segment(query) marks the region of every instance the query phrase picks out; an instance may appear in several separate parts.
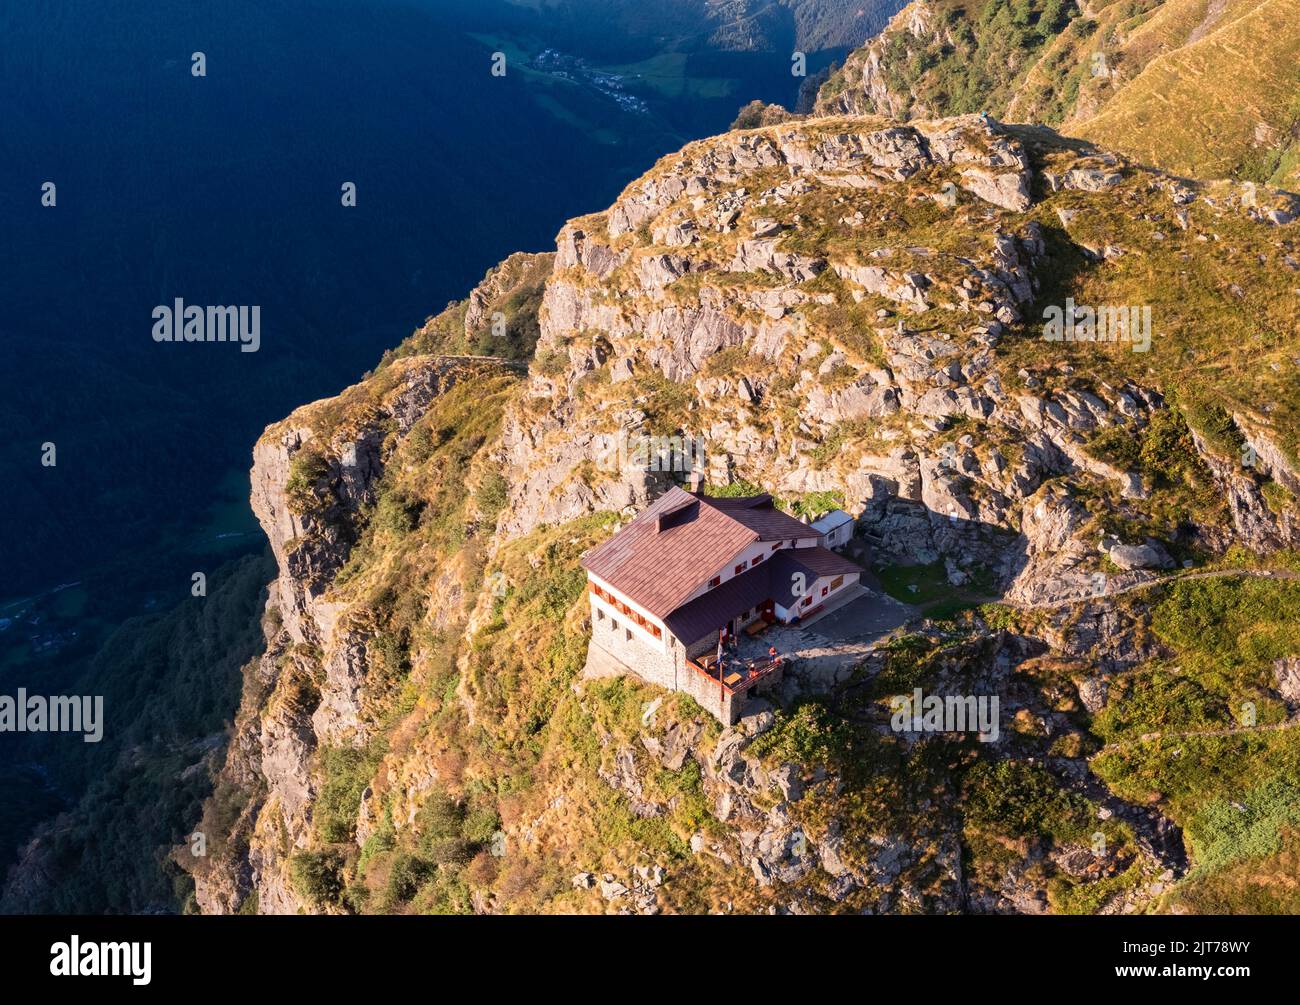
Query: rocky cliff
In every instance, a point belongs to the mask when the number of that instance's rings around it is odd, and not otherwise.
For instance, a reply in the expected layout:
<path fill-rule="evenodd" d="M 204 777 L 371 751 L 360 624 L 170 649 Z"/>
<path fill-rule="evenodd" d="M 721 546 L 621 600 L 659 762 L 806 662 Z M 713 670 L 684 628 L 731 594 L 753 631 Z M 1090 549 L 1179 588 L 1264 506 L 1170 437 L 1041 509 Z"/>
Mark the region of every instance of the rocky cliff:
<path fill-rule="evenodd" d="M 265 432 L 254 453 L 253 502 L 281 568 L 265 616 L 267 653 L 248 670 L 241 712 L 203 826 L 210 854 L 189 862 L 202 911 L 1002 911 L 1175 909 L 1209 882 L 1187 859 L 1219 835 L 1199 817 L 1231 793 L 1201 777 L 1224 757 L 1239 769 L 1215 777 L 1261 781 L 1295 757 L 1284 688 L 1295 640 L 1269 617 L 1295 607 L 1291 551 L 1296 545 L 1298 205 L 1284 193 L 1178 180 L 1052 132 L 972 116 L 910 122 L 827 116 L 693 142 L 630 185 L 610 209 L 565 225 L 553 256 L 516 256 L 339 398 L 307 406 Z M 723 732 L 689 700 L 626 679 L 582 679 L 589 628 L 579 557 L 675 477 L 644 464 L 609 464 L 609 443 L 682 436 L 705 444 L 710 487 L 761 486 L 801 513 L 845 506 L 886 586 L 925 570 L 931 586 L 986 605 L 917 622 L 868 650 L 834 678 L 793 671 L 780 704 Z M 1001 695 L 1006 737 L 998 744 L 891 729 L 890 698 L 921 686 L 936 693 Z M 1151 306 L 1150 344 L 1044 339 L 1044 307 L 1071 304 Z M 1208 655 L 1186 617 L 1202 611 L 1265 634 L 1267 644 Z M 532 360 L 447 355 L 472 342 L 483 349 L 495 314 Z M 1176 778 L 1153 751 L 1176 735 L 1184 740 Z M 1243 701 L 1254 717 L 1246 735 L 1237 720 Z"/>

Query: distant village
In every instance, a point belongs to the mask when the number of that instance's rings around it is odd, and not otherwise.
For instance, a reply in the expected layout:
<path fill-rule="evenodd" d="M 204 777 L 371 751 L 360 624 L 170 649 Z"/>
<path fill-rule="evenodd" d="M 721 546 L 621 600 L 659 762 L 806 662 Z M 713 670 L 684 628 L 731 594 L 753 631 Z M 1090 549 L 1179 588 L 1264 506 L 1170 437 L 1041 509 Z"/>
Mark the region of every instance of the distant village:
<path fill-rule="evenodd" d="M 580 84 L 590 86 L 615 102 L 625 111 L 635 114 L 648 115 L 650 111 L 646 101 L 625 92 L 624 80 L 621 76 L 592 68 L 581 58 L 548 47 L 528 62 L 529 68 Z"/>

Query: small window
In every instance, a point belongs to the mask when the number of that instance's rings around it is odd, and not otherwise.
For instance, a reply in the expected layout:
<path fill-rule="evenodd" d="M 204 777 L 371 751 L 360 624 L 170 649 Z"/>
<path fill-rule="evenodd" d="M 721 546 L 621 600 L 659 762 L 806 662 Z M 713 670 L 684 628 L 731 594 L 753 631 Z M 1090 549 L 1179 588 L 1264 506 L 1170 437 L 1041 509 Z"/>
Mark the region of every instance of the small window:
<path fill-rule="evenodd" d="M 821 592 L 821 596 L 826 596 L 829 591 L 829 586 L 823 586 Z"/>
<path fill-rule="evenodd" d="M 632 640 L 632 633 L 629 629 L 625 629 L 625 638 L 628 642 Z"/>
<path fill-rule="evenodd" d="M 735 575 L 740 575 L 744 571 L 747 566 L 747 562 L 743 562 L 736 566 L 734 571 Z"/>
<path fill-rule="evenodd" d="M 829 587 L 833 590 L 837 590 L 843 585 L 844 581 L 844 577 L 841 575 L 832 581 Z"/>
<path fill-rule="evenodd" d="M 772 545 L 771 550 L 773 552 L 781 548 L 783 542 L 778 541 Z"/>
<path fill-rule="evenodd" d="M 599 608 L 596 609 L 597 620 L 605 620 L 605 614 L 603 610 Z"/>
<path fill-rule="evenodd" d="M 611 631 L 617 631 L 619 626 L 616 619 L 611 618 Z"/>
<path fill-rule="evenodd" d="M 754 557 L 752 561 L 752 565 L 756 565 L 763 561 L 765 556 L 763 554 L 759 554 Z"/>
<path fill-rule="evenodd" d="M 715 588 L 720 585 L 721 580 L 720 576 L 714 576 L 709 582 L 709 589 Z"/>
<path fill-rule="evenodd" d="M 810 605 L 812 601 L 813 597 L 805 597 L 801 604 L 802 607 L 806 607 Z"/>

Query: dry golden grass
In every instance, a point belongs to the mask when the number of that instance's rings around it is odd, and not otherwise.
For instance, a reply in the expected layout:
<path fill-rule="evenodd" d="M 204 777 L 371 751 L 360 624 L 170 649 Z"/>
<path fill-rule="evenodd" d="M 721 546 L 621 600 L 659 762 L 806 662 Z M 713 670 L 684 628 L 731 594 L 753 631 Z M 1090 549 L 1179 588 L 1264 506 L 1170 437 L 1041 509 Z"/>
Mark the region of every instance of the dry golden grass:
<path fill-rule="evenodd" d="M 1168 4 L 1134 35 L 1122 52 L 1136 63 L 1155 53 L 1143 70 L 1094 116 L 1069 131 L 1175 173 L 1198 177 L 1250 176 L 1262 149 L 1282 145 L 1300 117 L 1300 0 L 1248 0 L 1232 5 L 1206 34 L 1176 48 L 1169 48 L 1185 31 L 1191 38 L 1195 9 L 1206 7 L 1204 0 L 1194 3 Z M 1271 180 L 1284 186 L 1300 184 L 1300 168 L 1292 163 Z"/>

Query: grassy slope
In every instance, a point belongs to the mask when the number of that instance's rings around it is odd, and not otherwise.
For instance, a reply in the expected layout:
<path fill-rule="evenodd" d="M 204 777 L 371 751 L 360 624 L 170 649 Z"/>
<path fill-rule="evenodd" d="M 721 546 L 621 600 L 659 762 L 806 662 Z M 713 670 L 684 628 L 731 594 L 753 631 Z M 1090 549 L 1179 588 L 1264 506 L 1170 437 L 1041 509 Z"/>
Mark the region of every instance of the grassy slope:
<path fill-rule="evenodd" d="M 935 115 L 961 114 L 987 111 L 998 114 L 1011 99 L 1022 77 L 1032 68 L 1040 50 L 1077 16 L 1077 7 L 1067 0 L 937 0 L 926 5 L 933 13 L 929 34 L 918 39 L 902 29 L 882 35 L 880 48 L 885 81 L 892 95 L 909 95 L 913 108 Z"/>
<path fill-rule="evenodd" d="M 881 55 L 884 79 L 890 90 L 917 114 L 946 115 L 984 110 L 1010 121 L 1061 125 L 1066 132 L 1097 141 L 1152 165 L 1193 177 L 1230 177 L 1293 188 L 1300 186 L 1300 4 L 1295 0 L 1100 0 L 1087 9 L 1037 0 L 928 0 L 923 6 L 933 13 L 929 33 L 918 39 L 900 27 L 871 43 Z M 845 73 L 838 73 L 822 89 L 826 96 L 847 86 Z M 860 72 L 861 51 L 848 59 L 854 79 Z"/>
<path fill-rule="evenodd" d="M 1225 578 L 1180 583 L 1165 591 L 1152 607 L 1152 627 L 1172 658 L 1141 666 L 1113 681 L 1110 702 L 1091 727 L 1106 743 L 1092 761 L 1093 770 L 1122 798 L 1158 806 L 1185 830 L 1193 867 L 1187 878 L 1165 898 L 1164 908 L 1209 913 L 1241 911 L 1290 912 L 1298 904 L 1293 869 L 1300 816 L 1300 729 L 1272 694 L 1272 661 L 1300 651 L 1300 639 L 1293 613 L 1300 604 L 1300 587 L 1294 582 L 1249 578 Z M 1270 888 L 1271 879 L 1292 876 Z"/>
<path fill-rule="evenodd" d="M 1203 37 L 1168 52 L 1168 39 L 1180 36 L 1190 22 L 1173 18 L 1172 13 L 1188 14 L 1184 7 L 1172 8 L 1169 17 L 1153 17 L 1148 30 L 1135 32 L 1136 41 L 1161 51 L 1094 116 L 1071 131 L 1182 175 L 1202 177 L 1235 177 L 1293 187 L 1300 184 L 1300 163 L 1296 161 L 1295 130 L 1300 124 L 1300 0 L 1266 0 L 1236 5 L 1247 9 L 1234 18 L 1229 12 Z"/>

